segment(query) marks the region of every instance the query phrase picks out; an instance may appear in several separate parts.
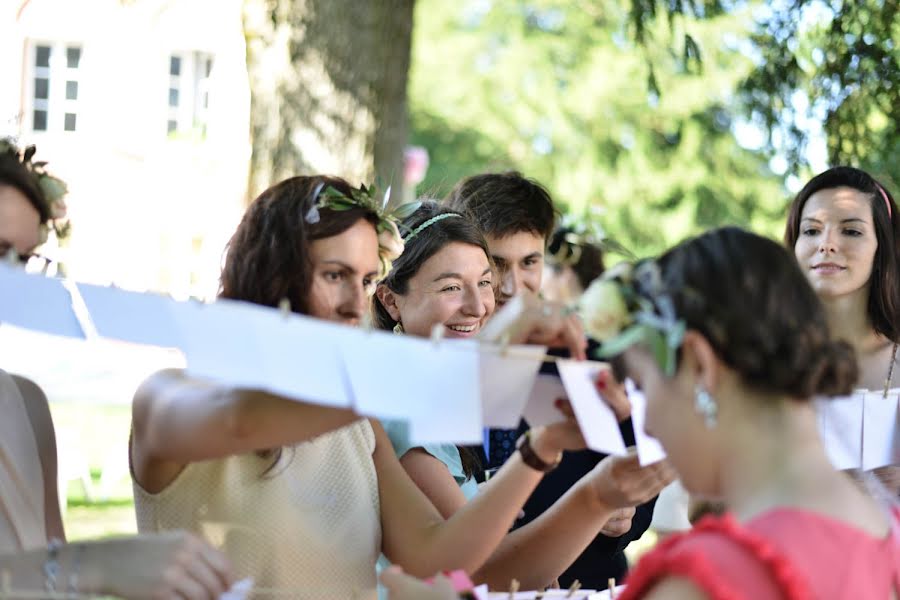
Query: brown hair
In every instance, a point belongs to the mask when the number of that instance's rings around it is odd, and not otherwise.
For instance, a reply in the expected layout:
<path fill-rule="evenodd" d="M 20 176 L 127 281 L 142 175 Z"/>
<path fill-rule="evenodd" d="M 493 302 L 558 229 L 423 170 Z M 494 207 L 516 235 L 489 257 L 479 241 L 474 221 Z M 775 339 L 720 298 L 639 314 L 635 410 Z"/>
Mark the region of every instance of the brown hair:
<path fill-rule="evenodd" d="M 519 172 L 511 171 L 502 173 L 490 173 L 471 176 L 459 182 L 443 202 L 446 206 L 471 218 L 484 234 L 500 238 L 522 232 L 529 232 L 541 236 L 546 242 L 555 228 L 558 214 L 548 190 L 535 180 L 526 178 Z"/>
<path fill-rule="evenodd" d="M 787 395 L 799 399 L 806 399 L 816 395 L 841 395 L 850 393 L 858 374 L 854 351 L 848 344 L 831 340 L 823 307 L 791 253 L 784 247 L 770 240 L 735 227 L 714 230 L 680 244 L 657 259 L 664 288 L 674 304 L 676 314 L 688 327 L 703 334 L 723 361 L 738 372 L 746 385 L 761 392 Z M 638 281 L 638 292 L 652 299 L 655 295 Z"/>
<path fill-rule="evenodd" d="M 34 154 L 34 146 L 27 147 L 24 154 L 20 156 L 18 149 L 10 138 L 3 138 L 3 143 L 4 151 L 0 151 L 0 185 L 7 185 L 20 191 L 39 214 L 41 223 L 47 223 L 52 217 L 49 203 L 34 174 L 26 165 Z"/>
<path fill-rule="evenodd" d="M 796 196 L 790 206 L 784 235 L 784 244 L 793 251 L 800 234 L 800 225 L 803 208 L 810 197 L 820 190 L 847 187 L 866 194 L 870 197 L 875 232 L 878 246 L 874 257 L 867 311 L 868 317 L 875 331 L 895 343 L 900 342 L 900 218 L 897 214 L 896 202 L 886 188 L 865 171 L 847 166 L 838 166 L 823 172 L 811 179 Z"/>
<path fill-rule="evenodd" d="M 351 186 L 341 178 L 325 176 L 297 176 L 285 180 L 265 190 L 249 207 L 229 243 L 220 281 L 221 285 L 220 297 L 245 301 L 275 307 L 286 297 L 295 313 L 308 314 L 312 274 L 309 246 L 313 241 L 341 234 L 363 218 L 376 226 L 378 218 L 374 211 L 361 207 L 337 211 L 325 208 L 319 209 L 319 222 L 309 223 L 306 218 L 316 202 L 318 193 L 329 187 L 350 196 Z"/>

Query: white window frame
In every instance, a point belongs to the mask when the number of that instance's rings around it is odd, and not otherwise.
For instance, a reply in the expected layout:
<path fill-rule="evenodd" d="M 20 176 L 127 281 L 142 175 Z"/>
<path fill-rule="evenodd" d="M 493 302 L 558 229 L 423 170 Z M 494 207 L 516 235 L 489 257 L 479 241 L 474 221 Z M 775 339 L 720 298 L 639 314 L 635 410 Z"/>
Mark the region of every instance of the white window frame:
<path fill-rule="evenodd" d="M 80 99 L 83 93 L 81 77 L 84 58 L 84 44 L 77 41 L 53 41 L 38 39 L 29 39 L 27 47 L 27 63 L 24 89 L 25 107 L 23 114 L 24 128 L 33 133 L 75 133 L 80 131 L 79 115 Z M 37 78 L 48 79 L 48 98 L 42 99 L 35 98 L 35 82 Z M 38 46 L 50 48 L 49 66 L 38 67 L 36 62 Z M 34 129 L 34 113 L 38 109 L 46 112 L 46 129 Z M 70 68 L 67 63 L 68 49 L 78 48 L 80 52 L 78 67 Z M 75 81 L 79 89 L 75 100 L 66 99 L 67 82 Z M 75 129 L 68 132 L 65 128 L 66 114 L 75 114 Z"/>
<path fill-rule="evenodd" d="M 215 64 L 215 58 L 212 53 L 200 51 L 171 52 L 166 66 L 169 74 L 165 98 L 167 109 L 167 117 L 166 130 L 169 135 L 188 136 L 199 134 L 201 140 L 205 138 L 208 121 L 208 104 L 210 75 Z M 180 58 L 179 74 L 175 75 L 171 73 L 171 58 Z M 169 103 L 171 90 L 177 90 L 178 100 L 174 107 Z M 173 130 L 169 124 L 176 124 Z M 207 64 L 212 65 L 207 70 Z M 204 106 L 204 97 L 207 101 Z"/>

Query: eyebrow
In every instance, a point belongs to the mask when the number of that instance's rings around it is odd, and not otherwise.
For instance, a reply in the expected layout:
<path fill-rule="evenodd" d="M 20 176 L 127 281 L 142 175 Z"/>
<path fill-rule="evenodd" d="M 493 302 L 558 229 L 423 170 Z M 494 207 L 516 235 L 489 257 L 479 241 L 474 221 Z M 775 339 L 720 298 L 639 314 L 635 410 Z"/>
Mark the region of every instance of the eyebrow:
<path fill-rule="evenodd" d="M 448 272 L 444 272 L 439 275 L 432 280 L 435 282 L 445 279 L 463 279 L 462 275 L 458 273 Z M 491 267 L 487 267 L 481 275 L 482 276 L 491 273 Z"/>
<path fill-rule="evenodd" d="M 522 260 L 524 260 L 536 258 L 542 258 L 544 253 L 537 251 L 534 252 L 524 257 Z"/>
<path fill-rule="evenodd" d="M 867 224 L 867 221 L 861 218 L 849 218 L 845 219 L 841 219 L 840 223 L 846 223 L 857 222 Z M 818 219 L 810 217 L 802 218 L 801 222 L 808 221 L 821 224 L 823 222 Z"/>

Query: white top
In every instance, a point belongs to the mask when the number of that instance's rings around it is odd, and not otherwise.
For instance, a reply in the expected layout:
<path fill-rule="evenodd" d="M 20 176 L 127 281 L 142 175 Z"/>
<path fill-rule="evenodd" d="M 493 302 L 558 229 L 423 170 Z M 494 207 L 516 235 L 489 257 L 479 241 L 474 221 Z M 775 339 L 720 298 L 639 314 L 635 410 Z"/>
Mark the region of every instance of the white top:
<path fill-rule="evenodd" d="M 250 453 L 188 465 L 168 487 L 158 494 L 149 494 L 133 481 L 138 528 L 142 532 L 181 529 L 193 531 L 227 554 L 238 579 L 252 576 L 256 587 L 280 589 L 287 598 L 374 598 L 376 594 L 375 564 L 381 549 L 380 507 L 377 480 L 372 454 L 375 448 L 374 432 L 368 420 L 360 421 L 293 447 L 284 448 L 279 461 L 266 473 L 273 460 Z"/>

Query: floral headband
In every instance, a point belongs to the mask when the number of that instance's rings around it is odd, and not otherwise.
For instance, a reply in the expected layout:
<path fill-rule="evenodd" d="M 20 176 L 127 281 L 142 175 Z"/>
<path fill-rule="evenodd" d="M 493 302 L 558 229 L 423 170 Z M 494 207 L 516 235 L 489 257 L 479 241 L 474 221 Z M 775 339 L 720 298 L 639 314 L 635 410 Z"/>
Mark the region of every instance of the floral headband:
<path fill-rule="evenodd" d="M 555 264 L 572 266 L 578 263 L 581 257 L 583 249 L 587 246 L 595 246 L 606 252 L 613 252 L 632 260 L 636 258 L 625 246 L 608 236 L 603 228 L 593 215 L 588 215 L 583 218 L 578 218 L 568 213 L 563 218 L 560 224 L 560 228 L 567 231 L 564 235 L 562 240 L 566 244 L 561 244 L 558 250 L 549 257 Z"/>
<path fill-rule="evenodd" d="M 320 219 L 319 209 L 325 208 L 335 211 L 343 211 L 355 208 L 363 208 L 374 212 L 378 219 L 377 229 L 379 246 L 379 257 L 381 261 L 381 278 L 390 272 L 392 263 L 403 253 L 404 241 L 399 229 L 401 221 L 416 211 L 422 202 L 405 203 L 389 210 L 391 190 L 388 186 L 379 203 L 375 186 L 366 187 L 363 183 L 359 188 L 352 189 L 349 196 L 322 182 L 314 191 L 315 202 L 305 216 L 306 222 L 312 224 L 318 223 Z"/>
<path fill-rule="evenodd" d="M 668 377 L 675 373 L 677 351 L 682 342 L 686 327 L 685 322 L 677 318 L 671 296 L 665 291 L 659 267 L 655 261 L 644 260 L 634 264 L 621 263 L 593 282 L 581 297 L 578 309 L 588 335 L 602 343 L 597 356 L 607 358 L 620 354 L 635 343 L 643 343 L 649 347 L 660 367 Z"/>
<path fill-rule="evenodd" d="M 31 162 L 37 148 L 33 145 L 27 146 L 23 151 L 9 138 L 0 138 L 0 154 L 5 154 L 10 156 L 20 163 L 34 180 L 41 193 L 40 201 L 44 203 L 50 217 L 47 222 L 41 224 L 41 237 L 44 242 L 51 226 L 54 230 L 58 239 L 63 239 L 69 234 L 70 224 L 65 220 L 67 209 L 64 198 L 68 191 L 67 185 L 60 179 L 48 173 L 45 168 L 47 163 L 43 161 Z"/>

